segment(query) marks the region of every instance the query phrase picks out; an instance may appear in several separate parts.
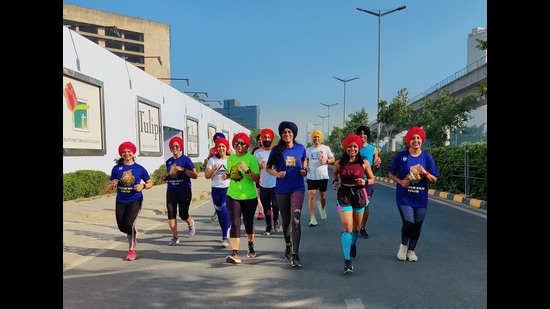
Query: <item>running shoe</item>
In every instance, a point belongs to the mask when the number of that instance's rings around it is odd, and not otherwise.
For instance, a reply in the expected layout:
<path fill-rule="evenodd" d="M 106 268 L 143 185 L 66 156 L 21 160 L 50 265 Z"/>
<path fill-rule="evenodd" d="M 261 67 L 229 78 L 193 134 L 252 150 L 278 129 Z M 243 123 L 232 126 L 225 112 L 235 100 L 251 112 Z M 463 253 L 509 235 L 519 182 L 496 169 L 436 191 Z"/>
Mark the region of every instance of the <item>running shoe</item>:
<path fill-rule="evenodd" d="M 284 257 L 287 259 L 291 259 L 292 257 L 292 244 L 287 244 L 286 247 Z"/>
<path fill-rule="evenodd" d="M 344 273 L 345 275 L 349 275 L 353 273 L 353 269 L 352 262 L 351 260 L 345 260 Z"/>
<path fill-rule="evenodd" d="M 275 219 L 274 226 L 274 230 L 275 232 L 279 232 L 280 230 L 280 225 L 278 221 L 276 220 Z"/>
<path fill-rule="evenodd" d="M 128 254 L 126 258 L 127 261 L 132 261 L 136 259 L 137 255 L 136 251 L 134 250 L 129 250 Z"/>
<path fill-rule="evenodd" d="M 232 254 L 226 257 L 226 261 L 227 263 L 236 264 L 241 264 L 241 260 L 239 254 L 235 252 L 232 253 Z"/>
<path fill-rule="evenodd" d="M 414 262 L 418 261 L 418 258 L 413 250 L 408 250 L 407 253 L 407 260 Z"/>
<path fill-rule="evenodd" d="M 247 257 L 249 258 L 253 258 L 256 257 L 256 253 L 253 246 L 249 246 L 251 247 L 248 247 Z"/>
<path fill-rule="evenodd" d="M 256 218 L 258 220 L 264 219 L 264 214 L 265 213 L 262 212 L 258 213 L 258 214 Z"/>
<path fill-rule="evenodd" d="M 316 226 L 318 224 L 315 217 L 311 217 L 310 221 L 309 226 L 312 227 Z"/>
<path fill-rule="evenodd" d="M 194 224 L 195 223 L 194 221 L 192 225 L 189 225 L 189 235 L 190 237 L 195 235 L 196 231 Z"/>
<path fill-rule="evenodd" d="M 351 258 L 355 258 L 356 256 L 356 245 L 351 245 L 350 252 L 350 256 Z"/>
<path fill-rule="evenodd" d="M 210 217 L 211 221 L 217 221 L 217 219 L 218 221 L 217 214 L 215 211 L 214 213 L 211 217 L 211 219 Z"/>
<path fill-rule="evenodd" d="M 177 237 L 172 237 L 172 238 L 169 243 L 168 245 L 171 246 L 173 246 L 179 243 L 179 238 Z"/>
<path fill-rule="evenodd" d="M 399 249 L 397 254 L 397 258 L 401 261 L 405 261 L 407 259 L 408 247 L 407 245 L 400 244 Z"/>
<path fill-rule="evenodd" d="M 327 216 L 326 209 L 324 208 L 320 208 L 320 215 L 322 220 L 326 220 Z"/>
<path fill-rule="evenodd" d="M 221 246 L 225 248 L 227 248 L 229 245 L 228 239 L 226 238 L 225 237 L 222 241 Z"/>
<path fill-rule="evenodd" d="M 266 231 L 262 234 L 267 236 L 271 235 L 271 230 L 270 229 L 266 229 Z"/>
<path fill-rule="evenodd" d="M 302 266 L 301 263 L 300 259 L 298 255 L 299 254 L 293 254 L 292 257 L 291 262 L 291 266 L 295 268 L 298 268 Z"/>
<path fill-rule="evenodd" d="M 360 236 L 361 238 L 365 238 L 365 239 L 369 237 L 368 233 L 367 233 L 365 228 L 361 228 L 360 231 Z"/>

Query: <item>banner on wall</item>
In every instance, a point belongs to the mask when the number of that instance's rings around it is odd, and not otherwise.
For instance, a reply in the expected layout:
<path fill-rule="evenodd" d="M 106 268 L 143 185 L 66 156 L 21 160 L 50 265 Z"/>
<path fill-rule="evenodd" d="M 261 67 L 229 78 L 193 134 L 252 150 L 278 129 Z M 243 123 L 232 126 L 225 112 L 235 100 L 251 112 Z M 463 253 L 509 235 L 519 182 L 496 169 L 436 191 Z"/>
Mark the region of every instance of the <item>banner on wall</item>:
<path fill-rule="evenodd" d="M 103 89 L 103 82 L 97 80 L 75 71 L 63 67 L 63 156 L 100 156 L 106 154 Z"/>

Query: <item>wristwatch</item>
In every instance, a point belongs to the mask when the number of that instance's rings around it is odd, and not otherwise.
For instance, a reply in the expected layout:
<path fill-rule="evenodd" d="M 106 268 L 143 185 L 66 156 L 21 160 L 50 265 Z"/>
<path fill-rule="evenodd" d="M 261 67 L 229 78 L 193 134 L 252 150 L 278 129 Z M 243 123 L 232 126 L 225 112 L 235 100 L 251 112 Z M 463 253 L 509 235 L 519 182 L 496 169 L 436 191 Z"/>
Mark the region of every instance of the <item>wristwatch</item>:
<path fill-rule="evenodd" d="M 251 169 L 250 168 L 244 173 L 249 174 L 251 173 Z"/>

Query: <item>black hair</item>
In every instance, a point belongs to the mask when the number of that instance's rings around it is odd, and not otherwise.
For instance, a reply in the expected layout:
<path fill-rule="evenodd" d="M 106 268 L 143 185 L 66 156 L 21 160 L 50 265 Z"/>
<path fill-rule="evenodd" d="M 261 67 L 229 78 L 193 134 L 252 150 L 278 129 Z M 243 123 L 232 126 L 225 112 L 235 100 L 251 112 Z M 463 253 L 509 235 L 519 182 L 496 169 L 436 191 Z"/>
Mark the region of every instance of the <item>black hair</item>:
<path fill-rule="evenodd" d="M 370 137 L 371 133 L 370 134 L 370 129 L 366 126 L 362 125 L 356 128 L 358 129 L 355 130 L 355 134 L 360 135 L 361 131 L 366 132 L 364 133 L 368 136 L 366 137 Z"/>
<path fill-rule="evenodd" d="M 281 138 L 278 143 L 277 146 L 272 149 L 272 153 L 274 150 L 274 152 L 273 156 L 271 156 L 267 163 L 267 166 L 271 167 L 276 165 L 282 156 L 282 154 L 287 147 L 285 141 Z M 300 144 L 296 142 L 296 138 L 294 134 L 293 136 L 293 144 L 295 145 Z"/>

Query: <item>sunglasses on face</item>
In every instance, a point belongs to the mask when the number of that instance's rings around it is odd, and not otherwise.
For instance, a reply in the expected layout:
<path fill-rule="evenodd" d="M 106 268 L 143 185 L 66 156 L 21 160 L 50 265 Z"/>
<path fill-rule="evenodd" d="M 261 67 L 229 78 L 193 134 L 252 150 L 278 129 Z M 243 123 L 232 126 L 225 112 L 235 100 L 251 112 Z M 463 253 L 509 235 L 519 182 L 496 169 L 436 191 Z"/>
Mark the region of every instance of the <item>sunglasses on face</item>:
<path fill-rule="evenodd" d="M 179 148 L 179 145 L 175 145 L 171 146 L 171 149 L 175 149 Z"/>
<path fill-rule="evenodd" d="M 241 142 L 237 141 L 234 143 L 234 145 L 235 147 L 239 145 L 244 146 L 246 145 L 246 143 L 242 141 Z"/>

